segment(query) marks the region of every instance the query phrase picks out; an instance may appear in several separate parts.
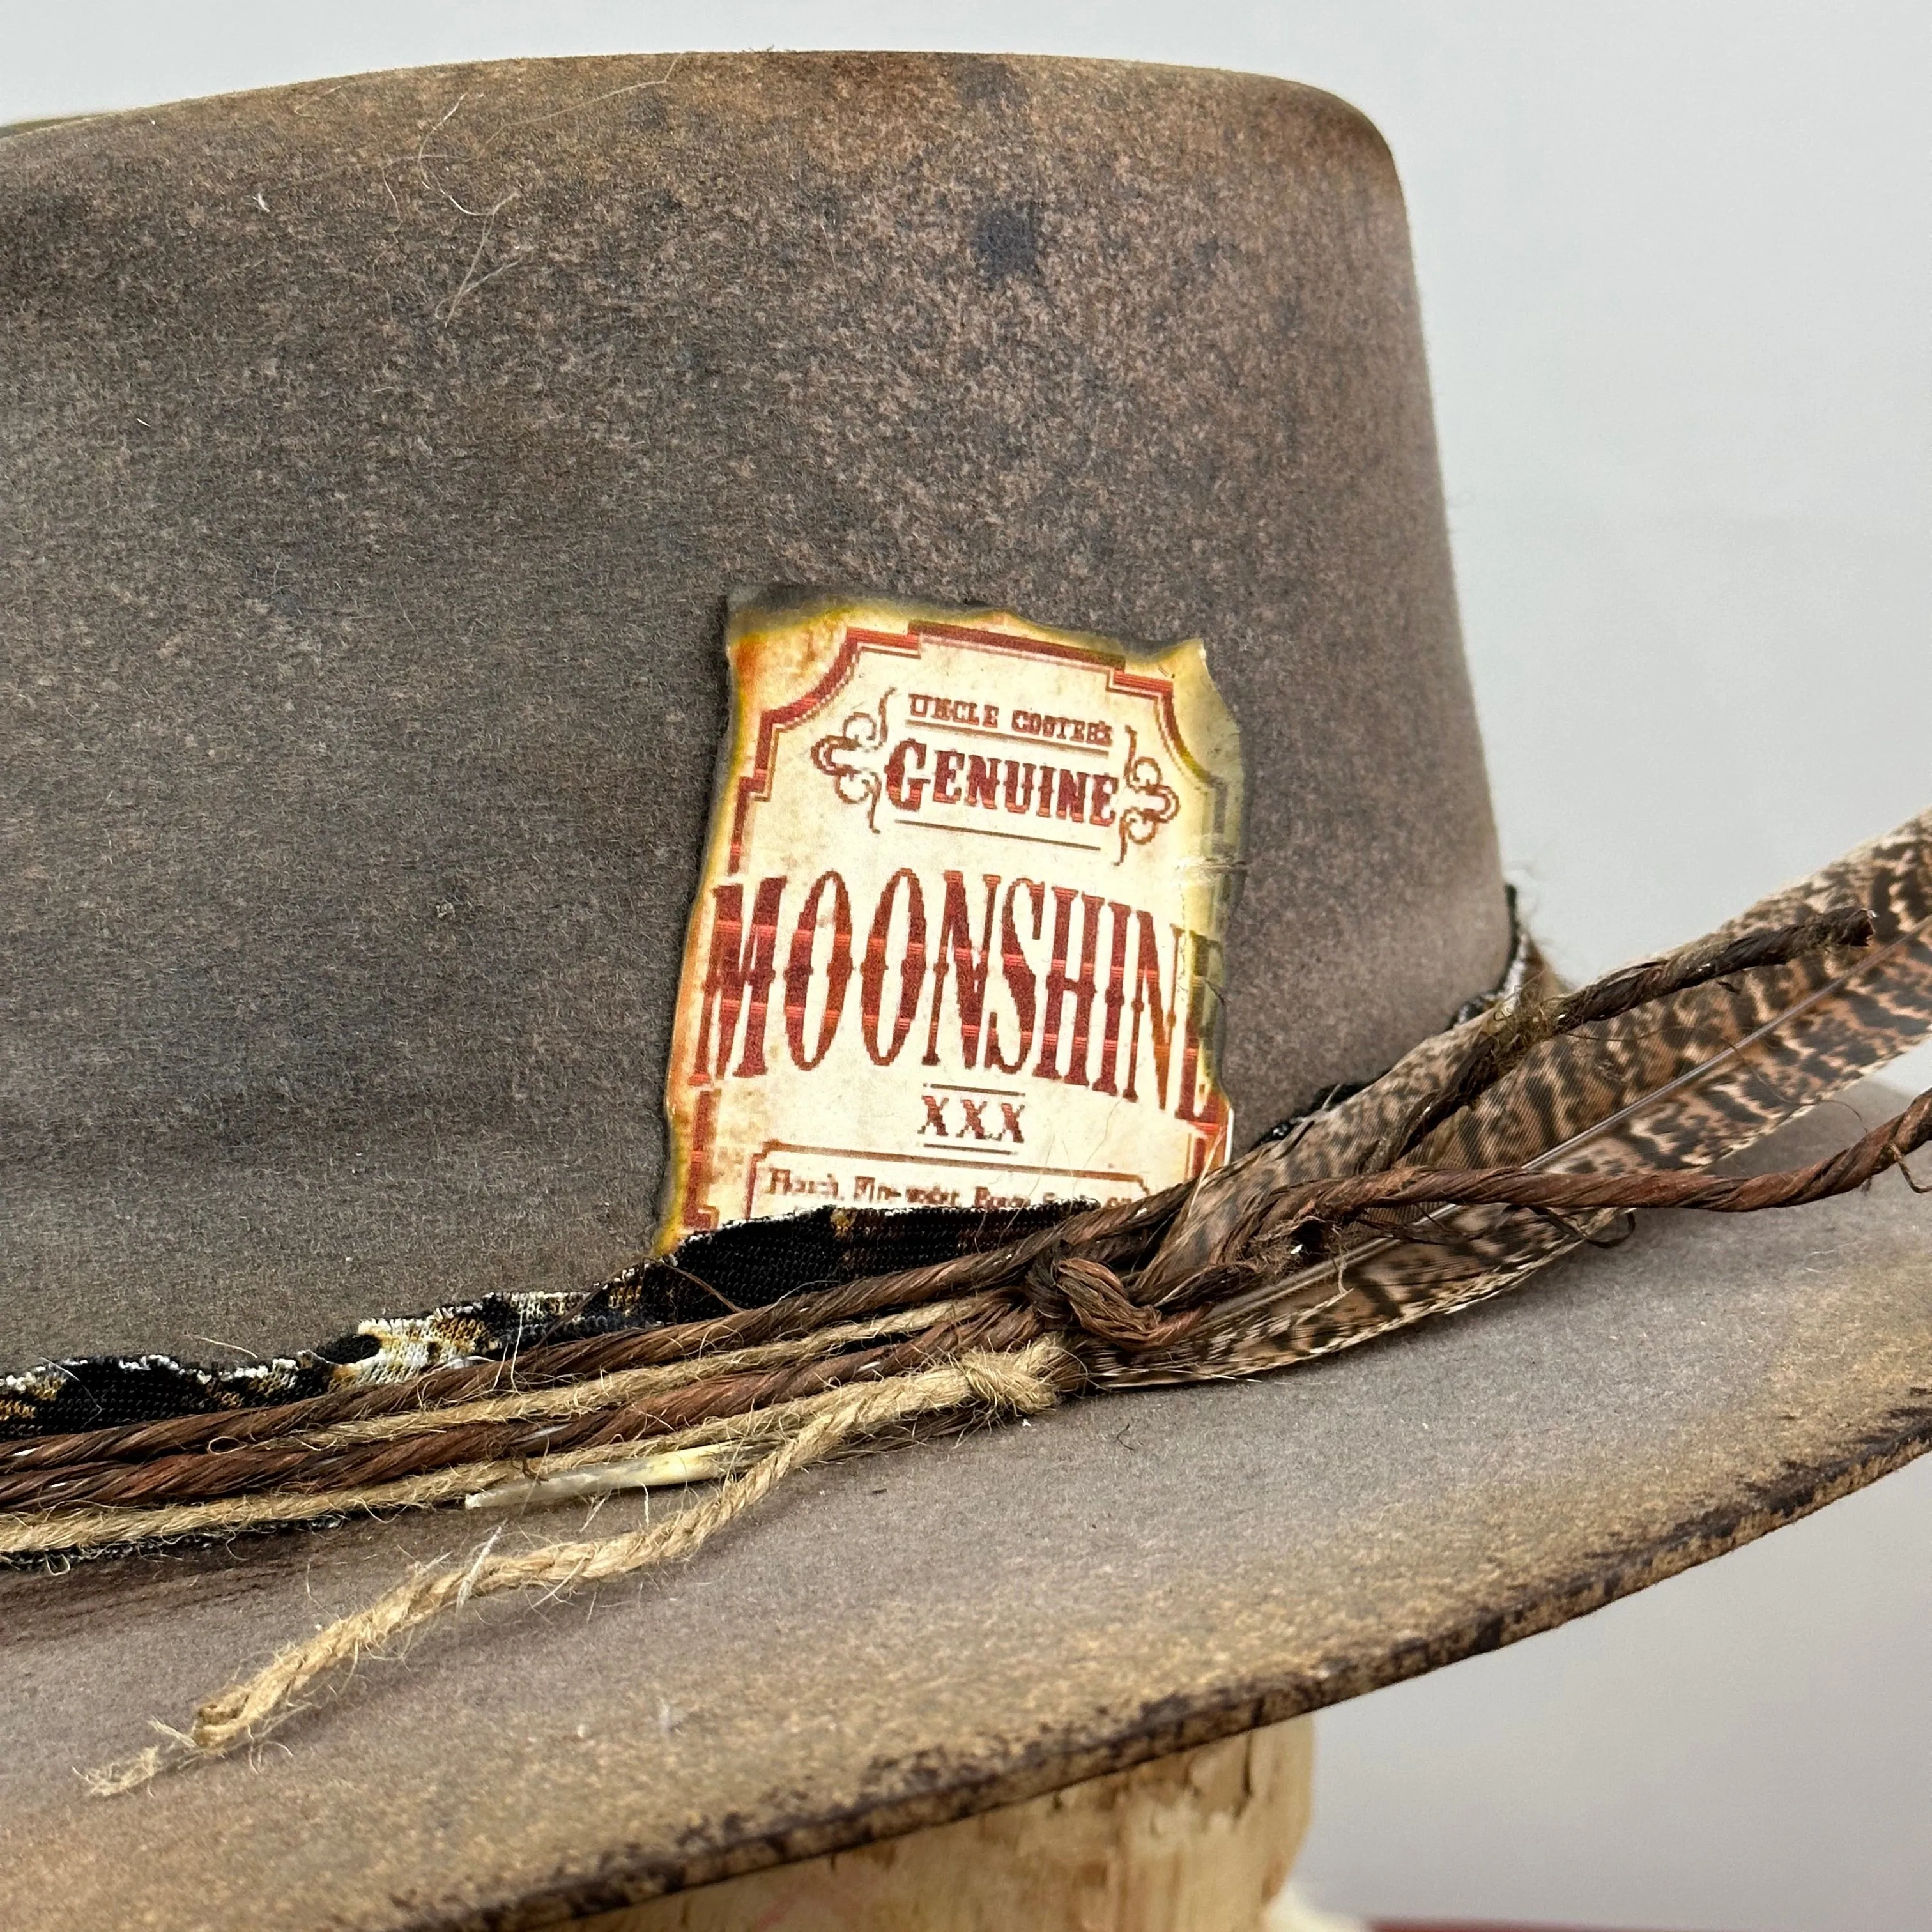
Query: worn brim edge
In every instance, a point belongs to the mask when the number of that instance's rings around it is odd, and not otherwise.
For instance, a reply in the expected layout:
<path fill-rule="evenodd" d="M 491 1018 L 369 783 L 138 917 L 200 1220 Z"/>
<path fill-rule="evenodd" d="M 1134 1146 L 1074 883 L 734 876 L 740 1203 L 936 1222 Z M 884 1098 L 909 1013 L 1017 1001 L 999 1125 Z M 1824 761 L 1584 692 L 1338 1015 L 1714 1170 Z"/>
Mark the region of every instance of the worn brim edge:
<path fill-rule="evenodd" d="M 14 1924 L 470 1928 L 534 1926 L 964 1816 L 1337 1701 L 1548 1628 L 1750 1540 L 1899 1466 L 1932 1441 L 1932 1208 L 1889 1175 L 1863 1196 L 1752 1219 L 1659 1216 L 1618 1250 L 1576 1256 L 1505 1301 L 1268 1380 L 1094 1399 L 1028 1426 L 850 1461 L 803 1477 L 686 1568 L 584 1598 L 476 1606 L 427 1634 L 400 1660 L 369 1659 L 257 1755 L 169 1777 L 139 1797 L 86 1797 L 76 1769 L 128 1754 L 244 1666 L 394 1582 L 411 1562 L 468 1548 L 478 1532 L 448 1513 L 0 1580 L 8 1708 L 0 1720 L 0 1837 Z M 1883 1116 L 1894 1096 L 1868 1088 L 1766 1144 L 1760 1162 L 1808 1158 Z M 508 1539 L 582 1534 L 581 1510 L 532 1517 Z M 608 1506 L 591 1533 L 630 1526 L 644 1504 Z"/>

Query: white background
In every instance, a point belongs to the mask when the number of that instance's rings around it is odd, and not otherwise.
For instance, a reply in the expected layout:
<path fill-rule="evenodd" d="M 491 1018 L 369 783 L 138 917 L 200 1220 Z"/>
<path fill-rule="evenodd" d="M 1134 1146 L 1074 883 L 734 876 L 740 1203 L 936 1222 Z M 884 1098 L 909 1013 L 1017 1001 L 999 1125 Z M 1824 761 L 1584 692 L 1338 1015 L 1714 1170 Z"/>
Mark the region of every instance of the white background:
<path fill-rule="evenodd" d="M 429 4 L 0 3 L 0 122 L 82 112 L 392 65 L 511 55 L 706 47 L 925 46 L 1106 56 L 1252 69 L 1316 82 L 1354 100 L 1383 128 L 1405 176 L 1418 261 L 1465 624 L 1508 860 L 1540 931 L 1574 974 L 1691 936 L 1772 886 L 1932 802 L 1928 512 L 1932 506 L 1932 179 L 1928 167 L 1932 18 L 1919 0 L 1798 6 L 1774 0 L 1320 0 L 1320 4 L 1076 5 Z M 1748 1932 L 1868 1932 L 1932 1924 L 1932 1458 L 1816 1519 L 1563 1630 L 1340 1708 L 1322 1719 L 1317 1822 L 1302 1865 L 1304 1886 L 1338 1908 Z M 1920 1052 L 1901 1076 L 1932 1084 L 1932 1053 Z"/>

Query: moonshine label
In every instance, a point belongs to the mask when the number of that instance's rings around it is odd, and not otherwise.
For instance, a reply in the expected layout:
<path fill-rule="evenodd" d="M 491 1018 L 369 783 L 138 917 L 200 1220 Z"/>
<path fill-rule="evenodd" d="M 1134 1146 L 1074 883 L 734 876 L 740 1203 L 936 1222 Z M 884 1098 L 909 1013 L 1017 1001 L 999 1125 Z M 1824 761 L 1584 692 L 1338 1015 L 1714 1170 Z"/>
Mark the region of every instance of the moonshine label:
<path fill-rule="evenodd" d="M 1239 878 L 1243 780 L 1238 734 L 1196 640 L 1148 652 L 987 612 L 950 613 L 856 597 L 803 602 L 734 599 L 727 632 L 733 698 L 704 872 L 690 919 L 667 1093 L 673 1144 L 661 1244 L 724 1222 L 826 1206 L 1001 1209 L 1059 1198 L 1118 1202 L 1157 1191 L 1225 1158 L 1231 1121 L 1218 1079 L 1225 934 Z"/>

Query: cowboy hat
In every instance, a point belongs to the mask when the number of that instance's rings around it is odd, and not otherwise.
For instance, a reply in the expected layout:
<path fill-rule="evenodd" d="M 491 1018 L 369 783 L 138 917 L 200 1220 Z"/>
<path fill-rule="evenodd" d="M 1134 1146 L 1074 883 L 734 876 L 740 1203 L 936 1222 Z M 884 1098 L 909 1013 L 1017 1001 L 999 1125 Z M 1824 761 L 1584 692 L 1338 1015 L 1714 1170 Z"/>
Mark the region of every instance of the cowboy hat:
<path fill-rule="evenodd" d="M 631 1346 L 657 1320 L 740 1322 L 783 1288 L 849 1285 L 1059 1240 L 1013 1302 L 1029 1346 L 1072 1349 L 1084 1385 L 1182 1380 L 1206 1264 L 1232 1264 L 1206 1176 L 1277 1122 L 1262 1166 L 1360 1118 L 1346 1096 L 1535 975 L 1503 888 L 1460 646 L 1401 197 L 1373 130 L 1330 98 L 1280 82 L 1078 62 L 820 56 L 510 63 L 395 74 L 44 128 L 0 140 L 10 320 L 7 764 L 20 845 L 6 981 L 13 1005 L 4 1398 L 27 1446 L 88 1441 L 91 1507 L 129 1509 L 158 1460 L 105 1454 L 114 1430 L 410 1389 L 412 1372 L 493 1374 L 535 1334 L 550 1347 Z M 1148 1388 L 800 1478 L 756 1532 L 686 1570 L 532 1610 L 516 1600 L 452 1609 L 395 1662 L 369 1660 L 284 1738 L 106 1804 L 75 1768 L 134 1752 L 200 1695 L 290 1640 L 466 1546 L 446 1512 L 319 1516 L 324 1527 L 106 1538 L 88 1562 L 1 1578 L 21 1688 L 0 1763 L 10 1910 L 22 1923 L 544 1923 L 1002 1804 L 1232 1734 L 1551 1625 L 1762 1531 L 1924 1445 L 1924 1214 L 1897 1178 L 1797 1216 L 1672 1222 L 1610 1253 L 1618 1201 L 1448 1198 L 1552 1262 L 1542 1290 L 1285 1378 Z M 1799 899 L 1644 997 L 1725 998 L 1911 942 L 1924 918 L 1922 864 L 1888 857 L 1903 896 Z M 1068 1203 L 1116 1216 L 1094 1240 L 1160 1225 L 1175 1280 L 1143 1301 L 1065 1241 Z M 1324 1266 L 1342 1210 L 1270 1229 L 1275 1273 Z M 1755 1150 L 1788 1174 L 1846 1137 L 1813 1120 Z M 1427 1246 L 1393 1196 L 1346 1211 L 1402 1253 Z M 648 1492 L 599 1506 L 600 1538 L 646 1534 Z"/>

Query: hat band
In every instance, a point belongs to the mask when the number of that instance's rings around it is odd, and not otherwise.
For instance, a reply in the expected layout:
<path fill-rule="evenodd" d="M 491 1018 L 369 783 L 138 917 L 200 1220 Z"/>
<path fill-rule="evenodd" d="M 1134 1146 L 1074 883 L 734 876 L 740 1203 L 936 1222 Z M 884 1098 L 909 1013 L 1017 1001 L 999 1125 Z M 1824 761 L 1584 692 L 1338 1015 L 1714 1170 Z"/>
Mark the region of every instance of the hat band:
<path fill-rule="evenodd" d="M 1780 1173 L 1736 1178 L 1697 1172 L 1932 1030 L 1932 814 L 1925 814 L 1696 944 L 1563 995 L 1539 982 L 1424 1042 L 1383 1077 L 1211 1174 L 1145 1198 L 1070 1210 L 1037 1208 L 1000 1244 L 880 1268 L 879 1244 L 958 1232 L 957 1210 L 756 1221 L 700 1240 L 752 1270 L 821 1265 L 787 1244 L 830 1241 L 836 1282 L 700 1318 L 526 1342 L 506 1363 L 452 1367 L 272 1408 L 20 1443 L 0 1480 L 0 1554 L 28 1558 L 443 1500 L 523 1503 L 722 1476 L 717 1494 L 646 1531 L 498 1558 L 487 1544 L 466 1569 L 424 1571 L 206 1705 L 177 1742 L 104 1776 L 104 1790 L 127 1790 L 172 1762 L 220 1754 L 283 1720 L 304 1684 L 344 1658 L 480 1593 L 597 1581 L 688 1553 L 794 1470 L 867 1441 L 1036 1411 L 1078 1390 L 1246 1375 L 1326 1354 L 1502 1291 L 1645 1207 L 1739 1214 L 1817 1202 L 1859 1188 L 1932 1138 L 1932 1092 L 1829 1158 Z M 606 1306 L 649 1287 L 726 1300 L 694 1241 L 606 1288 Z"/>

